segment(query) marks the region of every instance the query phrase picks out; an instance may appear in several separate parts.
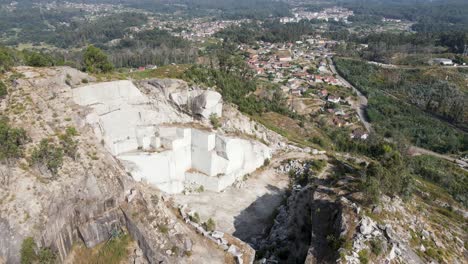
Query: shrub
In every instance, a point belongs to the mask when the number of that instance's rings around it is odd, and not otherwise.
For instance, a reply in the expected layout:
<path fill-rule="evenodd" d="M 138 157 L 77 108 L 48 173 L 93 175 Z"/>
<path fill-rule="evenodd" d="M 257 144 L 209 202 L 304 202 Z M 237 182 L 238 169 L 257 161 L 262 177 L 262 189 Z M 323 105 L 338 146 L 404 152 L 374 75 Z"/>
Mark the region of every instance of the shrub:
<path fill-rule="evenodd" d="M 0 98 L 3 98 L 8 94 L 6 85 L 5 85 L 3 81 L 0 80 Z"/>
<path fill-rule="evenodd" d="M 46 248 L 38 249 L 36 243 L 32 237 L 28 237 L 23 240 L 20 253 L 21 255 L 21 264 L 30 264 L 34 263 L 45 264 L 55 263 L 57 255 L 50 249 Z M 37 254 L 36 252 L 37 249 Z"/>
<path fill-rule="evenodd" d="M 189 216 L 189 219 L 193 222 L 197 223 L 198 225 L 200 222 L 200 217 L 198 213 L 196 211 L 194 214 Z"/>
<path fill-rule="evenodd" d="M 218 129 L 221 126 L 218 116 L 214 113 L 210 115 L 210 122 L 212 125 L 214 129 Z"/>
<path fill-rule="evenodd" d="M 75 160 L 76 158 L 78 147 L 78 141 L 73 139 L 73 137 L 78 135 L 78 134 L 77 130 L 73 127 L 69 126 L 71 127 L 67 127 L 64 134 L 59 135 L 60 143 L 63 149 L 64 154 Z"/>
<path fill-rule="evenodd" d="M 161 224 L 162 225 L 158 225 L 158 229 L 159 229 L 161 233 L 166 234 L 169 232 L 169 228 L 165 225 Z"/>
<path fill-rule="evenodd" d="M 368 264 L 369 262 L 369 254 L 367 250 L 361 250 L 358 254 L 360 263 L 364 264 Z"/>
<path fill-rule="evenodd" d="M 42 139 L 38 147 L 34 147 L 31 157 L 32 164 L 41 166 L 45 166 L 53 175 L 56 175 L 63 164 L 63 149 L 58 146 L 49 139 Z"/>
<path fill-rule="evenodd" d="M 210 218 L 206 221 L 208 222 L 205 222 L 204 226 L 207 231 L 214 231 L 216 227 L 215 221 L 211 218 Z"/>
<path fill-rule="evenodd" d="M 28 237 L 23 240 L 20 253 L 21 253 L 21 263 L 24 264 L 28 264 L 33 263 L 37 260 L 37 256 L 35 252 L 35 249 L 36 245 L 34 240 L 32 237 Z"/>
<path fill-rule="evenodd" d="M 372 253 L 378 256 L 382 253 L 383 249 L 383 245 L 381 240 L 376 238 L 370 241 L 371 249 Z"/>
<path fill-rule="evenodd" d="M 2 160 L 21 157 L 23 153 L 22 145 L 26 142 L 27 138 L 25 130 L 11 127 L 8 122 L 5 118 L 0 118 L 0 160 Z"/>
<path fill-rule="evenodd" d="M 83 60 L 85 66 L 85 70 L 88 72 L 95 73 L 104 73 L 112 71 L 114 67 L 108 59 L 107 55 L 100 49 L 91 45 L 89 46 L 88 46 L 84 53 Z"/>

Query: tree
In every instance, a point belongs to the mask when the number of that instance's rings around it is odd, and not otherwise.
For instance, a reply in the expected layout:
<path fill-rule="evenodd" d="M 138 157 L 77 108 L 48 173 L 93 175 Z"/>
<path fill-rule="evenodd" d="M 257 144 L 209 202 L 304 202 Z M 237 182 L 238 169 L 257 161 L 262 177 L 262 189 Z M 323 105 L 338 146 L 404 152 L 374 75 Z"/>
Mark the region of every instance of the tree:
<path fill-rule="evenodd" d="M 26 57 L 26 64 L 29 66 L 38 67 L 42 67 L 53 66 L 53 60 L 49 57 L 43 54 L 34 52 L 27 56 Z"/>
<path fill-rule="evenodd" d="M 23 153 L 23 145 L 27 138 L 26 133 L 23 129 L 19 129 L 10 127 L 10 126 L 5 118 L 0 118 L 0 161 L 5 162 L 7 170 L 5 174 L 2 170 L 2 181 L 4 184 L 8 184 L 10 175 L 10 167 L 13 160 L 21 157 Z"/>
<path fill-rule="evenodd" d="M 0 47 L 0 73 L 7 71 L 14 65 L 14 53 L 11 49 L 1 46 Z"/>
<path fill-rule="evenodd" d="M 52 174 L 52 175 L 56 175 L 63 164 L 63 149 L 59 147 L 49 139 L 42 139 L 38 147 L 34 148 L 31 156 L 31 160 L 33 164 L 46 167 Z"/>
<path fill-rule="evenodd" d="M 108 59 L 107 55 L 100 49 L 92 45 L 89 45 L 85 51 L 83 60 L 84 59 L 83 63 L 86 71 L 88 72 L 95 73 L 103 73 L 112 71 L 114 67 L 110 61 Z"/>

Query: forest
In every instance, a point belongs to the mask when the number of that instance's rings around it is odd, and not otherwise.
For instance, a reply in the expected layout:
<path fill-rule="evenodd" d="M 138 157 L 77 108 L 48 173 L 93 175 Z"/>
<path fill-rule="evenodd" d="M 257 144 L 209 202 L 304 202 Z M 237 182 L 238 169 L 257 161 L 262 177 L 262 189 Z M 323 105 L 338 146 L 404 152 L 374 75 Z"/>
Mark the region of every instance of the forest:
<path fill-rule="evenodd" d="M 337 58 L 334 61 L 339 72 L 369 98 L 367 113 L 377 132 L 387 137 L 399 137 L 404 138 L 416 145 L 443 153 L 452 153 L 468 151 L 468 136 L 465 125 L 467 120 L 467 95 L 466 91 L 457 86 L 456 82 L 450 82 L 431 74 L 430 70 L 426 71 L 420 70 L 383 69 L 363 61 Z"/>
<path fill-rule="evenodd" d="M 358 15 L 376 16 L 397 19 L 402 19 L 416 22 L 413 26 L 413 30 L 420 32 L 466 31 L 468 31 L 468 2 L 464 0 L 440 0 L 430 1 L 408 0 L 337 0 L 336 3 L 342 6 L 353 10 Z"/>

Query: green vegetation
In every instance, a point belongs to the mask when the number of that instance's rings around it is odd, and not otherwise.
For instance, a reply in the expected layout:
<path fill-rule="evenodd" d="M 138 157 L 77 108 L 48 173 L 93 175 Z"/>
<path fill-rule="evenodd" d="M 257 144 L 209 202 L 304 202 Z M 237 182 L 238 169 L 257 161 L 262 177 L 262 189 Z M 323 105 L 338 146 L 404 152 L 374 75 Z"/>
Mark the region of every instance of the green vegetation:
<path fill-rule="evenodd" d="M 4 82 L 0 80 L 0 98 L 3 98 L 8 94 L 7 87 Z"/>
<path fill-rule="evenodd" d="M 42 248 L 38 249 L 36 243 L 32 237 L 28 237 L 23 240 L 20 253 L 21 255 L 21 264 L 33 264 L 37 263 L 42 264 L 50 264 L 55 263 L 57 257 L 54 252 L 47 248 Z"/>
<path fill-rule="evenodd" d="M 436 32 L 460 30 L 466 30 L 468 27 L 468 17 L 465 15 L 468 11 L 468 3 L 464 0 L 439 0 L 429 1 L 407 0 L 394 0 L 390 1 L 384 0 L 369 0 L 364 3 L 359 0 L 342 1 L 342 6 L 352 9 L 358 15 L 374 16 L 398 19 L 404 19 L 416 22 L 413 26 L 413 30 L 424 32 Z"/>
<path fill-rule="evenodd" d="M 219 68 L 200 66 L 194 66 L 187 70 L 184 75 L 185 80 L 210 87 L 216 87 L 218 91 L 222 94 L 223 100 L 237 105 L 240 111 L 250 115 L 259 114 L 266 112 L 271 111 L 286 115 L 298 117 L 288 109 L 286 105 L 286 99 L 277 86 L 269 90 L 272 95 L 260 98 L 252 94 L 257 88 L 259 82 L 254 78 L 251 70 L 247 65 L 241 55 L 237 53 L 232 46 L 226 46 L 221 49 L 216 51 L 216 58 L 219 63 Z"/>
<path fill-rule="evenodd" d="M 25 130 L 11 127 L 5 117 L 0 117 L 0 160 L 5 160 L 18 158 L 23 155 L 23 149 L 22 147 L 25 142 L 27 138 Z"/>
<path fill-rule="evenodd" d="M 185 64 L 181 64 L 183 65 L 168 65 L 149 70 L 140 71 L 136 71 L 129 74 L 130 77 L 138 80 L 154 78 L 162 78 L 181 79 L 183 76 L 185 71 L 189 69 L 192 66 Z"/>
<path fill-rule="evenodd" d="M 62 148 L 61 148 L 50 139 L 42 139 L 39 145 L 33 149 L 31 156 L 31 163 L 40 167 L 38 168 L 45 167 L 53 175 L 57 175 L 58 171 L 63 165 L 63 157 L 64 153 Z"/>
<path fill-rule="evenodd" d="M 196 211 L 193 215 L 189 215 L 189 219 L 193 222 L 199 224 L 201 221 L 199 214 Z"/>
<path fill-rule="evenodd" d="M 65 63 L 62 58 L 58 58 L 48 53 L 41 52 L 30 50 L 18 50 L 10 48 L 5 47 L 0 45 L 0 73 L 10 70 L 12 66 L 24 65 L 38 67 L 55 66 L 60 65 L 64 65 Z"/>
<path fill-rule="evenodd" d="M 64 134 L 59 135 L 60 144 L 63 150 L 64 154 L 68 156 L 74 160 L 76 159 L 78 147 L 78 141 L 73 139 L 74 137 L 78 135 L 77 130 L 73 127 L 67 127 L 67 128 Z"/>
<path fill-rule="evenodd" d="M 453 124 L 463 127 L 468 119 L 466 108 L 468 94 L 459 86 L 456 73 L 446 73 L 455 75 L 452 81 L 447 81 L 440 76 L 431 71 L 415 70 L 387 69 L 380 68 L 362 61 L 345 59 L 335 59 L 336 66 L 342 75 L 370 98 L 367 113 L 370 120 L 379 134 L 389 137 L 406 139 L 418 146 L 442 153 L 464 151 L 468 150 L 468 135 L 451 125 Z"/>
<path fill-rule="evenodd" d="M 358 254 L 359 259 L 360 263 L 364 264 L 368 264 L 369 262 L 369 253 L 368 251 L 364 249 L 364 250 L 359 251 Z"/>
<path fill-rule="evenodd" d="M 126 233 L 122 234 L 122 233 L 117 236 L 113 237 L 109 240 L 91 249 L 87 248 L 83 245 L 77 246 L 74 248 L 75 252 L 74 263 L 77 264 L 90 264 L 113 263 L 120 263 L 125 260 L 129 256 L 129 252 L 128 247 L 132 241 L 130 236 Z"/>
<path fill-rule="evenodd" d="M 210 122 L 214 129 L 218 129 L 221 125 L 219 119 L 217 115 L 213 113 L 213 114 L 210 115 Z"/>
<path fill-rule="evenodd" d="M 410 159 L 408 165 L 411 172 L 415 175 L 417 175 L 424 179 L 434 183 L 444 188 L 456 200 L 468 207 L 468 172 L 458 167 L 456 164 L 430 156 L 418 156 Z"/>
<path fill-rule="evenodd" d="M 276 42 L 281 42 L 296 41 L 300 40 L 302 36 L 315 33 L 318 26 L 317 21 L 311 21 L 303 20 L 299 22 L 289 23 L 283 24 L 278 21 L 268 21 L 261 26 L 255 23 L 243 24 L 239 26 L 233 26 L 225 29 L 217 33 L 215 36 L 221 38 L 231 43 L 243 43 L 252 44 L 256 41 L 263 41 L 275 43 Z"/>
<path fill-rule="evenodd" d="M 21 248 L 21 262 L 22 264 L 26 264 L 33 263 L 35 260 L 36 262 L 37 256 L 35 250 L 36 245 L 34 239 L 31 237 L 27 237 L 27 238 L 23 240 Z"/>
<path fill-rule="evenodd" d="M 216 225 L 215 221 L 211 218 L 209 218 L 204 224 L 204 228 L 208 231 L 214 231 L 216 227 Z"/>
<path fill-rule="evenodd" d="M 84 53 L 83 58 L 83 64 L 85 68 L 86 71 L 92 73 L 104 73 L 109 72 L 113 70 L 113 66 L 109 61 L 106 54 L 100 49 L 92 45 L 88 46 Z"/>

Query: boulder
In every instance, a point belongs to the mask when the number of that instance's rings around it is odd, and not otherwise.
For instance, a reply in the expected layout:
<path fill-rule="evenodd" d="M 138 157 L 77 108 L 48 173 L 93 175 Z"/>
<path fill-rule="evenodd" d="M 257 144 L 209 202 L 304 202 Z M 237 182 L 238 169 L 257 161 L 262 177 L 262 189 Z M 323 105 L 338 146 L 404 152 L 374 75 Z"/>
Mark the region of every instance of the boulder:
<path fill-rule="evenodd" d="M 209 119 L 211 115 L 215 115 L 221 118 L 222 114 L 222 97 L 219 93 L 212 91 L 204 91 L 199 95 L 193 98 L 190 103 L 190 109 L 193 114 L 200 116 L 206 119 Z"/>
<path fill-rule="evenodd" d="M 368 217 L 364 217 L 361 221 L 360 231 L 363 235 L 367 235 L 371 234 L 374 229 L 375 225 L 375 223 Z"/>

